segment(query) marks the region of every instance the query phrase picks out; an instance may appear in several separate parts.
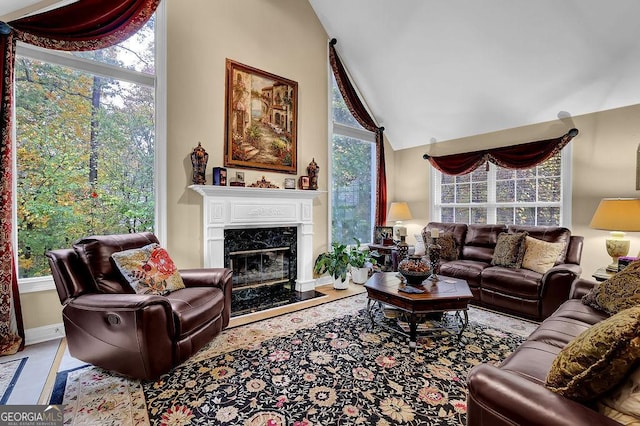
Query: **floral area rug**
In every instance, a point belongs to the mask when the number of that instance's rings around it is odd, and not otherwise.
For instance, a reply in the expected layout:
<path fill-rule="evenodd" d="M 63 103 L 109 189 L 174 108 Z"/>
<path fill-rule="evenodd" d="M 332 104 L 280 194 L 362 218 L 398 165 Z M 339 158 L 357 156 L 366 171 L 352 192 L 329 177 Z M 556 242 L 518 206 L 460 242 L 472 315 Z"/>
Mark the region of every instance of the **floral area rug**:
<path fill-rule="evenodd" d="M 416 351 L 410 351 L 406 337 L 371 325 L 365 310 L 366 295 L 359 295 L 345 299 L 225 331 L 194 357 L 154 382 L 141 382 L 120 377 L 94 367 L 83 368 L 68 373 L 64 390 L 65 424 L 156 424 L 179 425 L 197 424 L 242 425 L 392 425 L 464 425 L 466 420 L 466 374 L 475 365 L 485 362 L 496 363 L 507 357 L 537 325 L 474 308 L 469 311 L 470 322 L 459 343 L 453 336 L 423 337 Z"/>

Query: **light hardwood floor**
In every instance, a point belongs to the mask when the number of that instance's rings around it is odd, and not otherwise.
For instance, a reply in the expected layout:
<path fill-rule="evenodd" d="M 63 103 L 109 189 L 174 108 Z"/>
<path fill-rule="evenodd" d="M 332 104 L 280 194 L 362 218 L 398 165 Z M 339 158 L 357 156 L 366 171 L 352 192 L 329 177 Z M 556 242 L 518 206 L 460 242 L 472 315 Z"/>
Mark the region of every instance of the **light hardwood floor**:
<path fill-rule="evenodd" d="M 24 368 L 18 382 L 33 384 L 36 377 L 43 374 L 43 368 L 46 375 L 46 380 L 37 382 L 35 386 L 16 388 L 20 392 L 19 399 L 26 404 L 48 404 L 55 384 L 56 373 L 85 364 L 71 357 L 68 352 L 65 339 L 60 341 L 52 342 L 45 342 L 48 347 L 57 346 L 57 350 L 49 351 L 48 355 L 40 358 L 38 362 L 38 368 L 28 368 L 29 364 Z M 231 318 L 228 328 L 237 327 L 251 323 L 319 305 L 365 292 L 364 286 L 350 283 L 348 288 L 343 290 L 336 290 L 330 284 L 317 287 L 316 290 L 325 295 L 316 298 L 258 312 Z M 27 347 L 21 356 L 26 356 L 35 349 Z"/>

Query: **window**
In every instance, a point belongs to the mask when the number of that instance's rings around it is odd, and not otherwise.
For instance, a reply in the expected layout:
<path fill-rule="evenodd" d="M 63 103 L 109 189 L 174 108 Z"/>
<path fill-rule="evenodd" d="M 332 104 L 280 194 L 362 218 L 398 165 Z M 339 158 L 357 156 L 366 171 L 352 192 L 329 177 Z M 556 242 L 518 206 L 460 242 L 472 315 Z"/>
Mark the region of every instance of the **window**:
<path fill-rule="evenodd" d="M 331 241 L 346 244 L 353 244 L 355 237 L 363 243 L 370 242 L 373 234 L 376 186 L 376 156 L 375 135 L 361 127 L 350 113 L 342 97 L 334 79 L 332 77 L 332 103 L 333 131 L 330 156 L 331 164 Z"/>
<path fill-rule="evenodd" d="M 49 276 L 50 271 L 45 255 L 48 250 L 67 247 L 84 235 L 152 231 L 156 230 L 158 193 L 155 165 L 164 151 L 163 145 L 158 147 L 156 125 L 156 15 L 139 32 L 117 46 L 92 52 L 60 52 L 18 44 L 15 71 L 16 157 L 17 183 L 16 200 L 18 263 L 19 279 Z"/>
<path fill-rule="evenodd" d="M 569 176 L 569 164 L 570 152 L 568 146 L 563 151 L 545 162 L 531 169 L 521 170 L 506 169 L 490 163 L 489 169 L 483 166 L 468 174 L 459 176 L 445 175 L 432 168 L 434 210 L 432 216 L 435 221 L 477 224 L 504 224 L 558 226 L 569 226 L 570 212 Z"/>

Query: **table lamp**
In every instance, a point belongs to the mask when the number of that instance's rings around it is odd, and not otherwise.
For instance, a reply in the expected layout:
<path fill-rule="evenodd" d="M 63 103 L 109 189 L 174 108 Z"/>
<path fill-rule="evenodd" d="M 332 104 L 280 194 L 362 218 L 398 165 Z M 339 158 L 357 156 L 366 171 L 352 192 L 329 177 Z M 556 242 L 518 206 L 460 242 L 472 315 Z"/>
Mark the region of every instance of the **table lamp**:
<path fill-rule="evenodd" d="M 409 208 L 407 202 L 394 202 L 391 203 L 387 217 L 387 221 L 391 222 L 395 222 L 393 229 L 394 239 L 400 240 L 404 240 L 407 234 L 407 228 L 403 225 L 402 221 L 412 219 L 412 215 Z"/>
<path fill-rule="evenodd" d="M 612 259 L 612 263 L 606 267 L 607 271 L 614 272 L 618 272 L 618 258 L 628 254 L 630 245 L 630 240 L 625 237 L 625 232 L 636 232 L 640 231 L 640 199 L 626 198 L 604 198 L 600 202 L 594 214 L 590 224 L 591 228 L 606 230 L 611 231 L 609 238 L 606 239 L 606 246 L 608 254 Z"/>

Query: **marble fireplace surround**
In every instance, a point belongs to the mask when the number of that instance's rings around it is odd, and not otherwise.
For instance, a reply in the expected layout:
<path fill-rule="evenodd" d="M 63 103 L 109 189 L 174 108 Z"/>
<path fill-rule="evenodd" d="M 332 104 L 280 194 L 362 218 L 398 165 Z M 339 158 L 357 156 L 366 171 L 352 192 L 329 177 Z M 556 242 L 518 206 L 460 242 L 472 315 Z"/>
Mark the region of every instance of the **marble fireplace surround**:
<path fill-rule="evenodd" d="M 204 185 L 192 185 L 188 187 L 202 196 L 203 240 L 204 267 L 224 267 L 224 229 L 271 228 L 293 226 L 297 227 L 297 268 L 296 291 L 305 291 L 314 290 L 316 283 L 313 274 L 313 200 L 325 191 L 277 189 Z"/>

